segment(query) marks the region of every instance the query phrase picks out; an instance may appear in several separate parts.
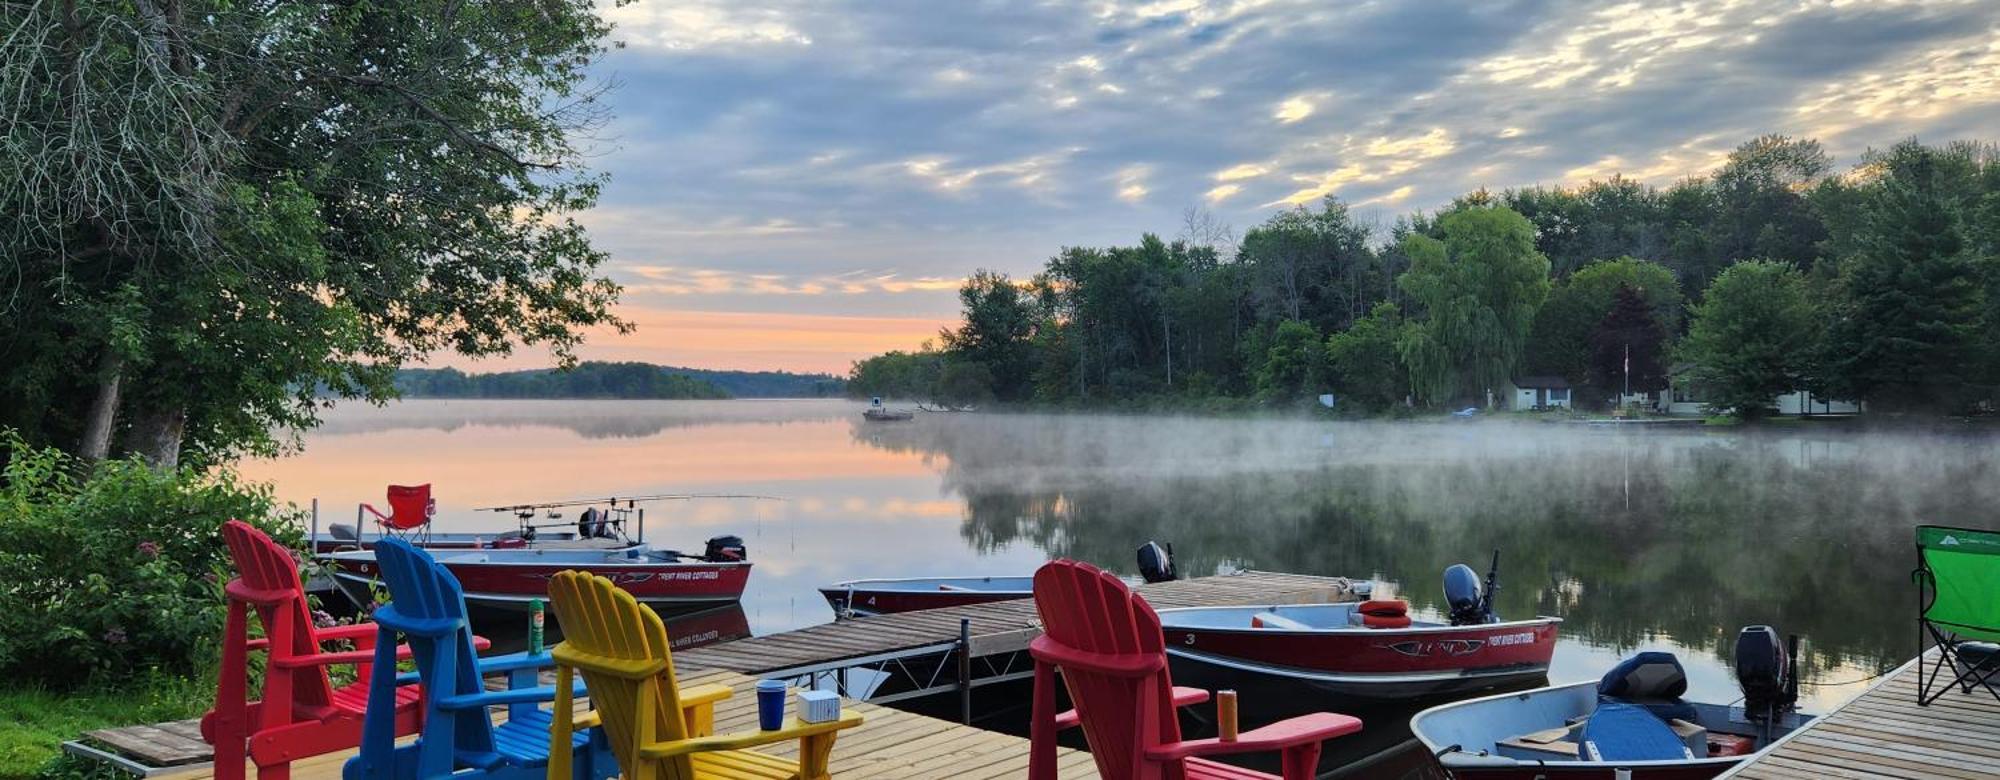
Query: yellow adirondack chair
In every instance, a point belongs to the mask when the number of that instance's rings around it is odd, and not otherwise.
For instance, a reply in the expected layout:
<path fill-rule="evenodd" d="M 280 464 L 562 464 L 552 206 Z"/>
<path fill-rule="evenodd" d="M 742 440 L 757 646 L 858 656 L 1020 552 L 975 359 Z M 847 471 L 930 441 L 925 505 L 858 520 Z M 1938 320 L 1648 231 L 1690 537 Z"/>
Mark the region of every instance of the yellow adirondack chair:
<path fill-rule="evenodd" d="M 824 780 L 830 777 L 828 763 L 837 731 L 859 725 L 863 717 L 850 713 L 830 723 L 805 723 L 793 718 L 781 729 L 712 736 L 714 702 L 731 697 L 731 688 L 719 684 L 678 688 L 663 622 L 654 611 L 605 578 L 584 572 L 562 571 L 551 578 L 551 605 L 566 639 L 550 650 L 558 667 L 551 739 L 566 745 L 573 730 L 571 689 L 575 673 L 582 673 L 594 712 L 585 718 L 599 717 L 626 780 L 695 780 L 699 778 L 790 778 Z M 797 739 L 800 759 L 794 762 L 744 749 Z M 569 750 L 554 750 L 547 766 L 549 780 L 571 780 Z"/>

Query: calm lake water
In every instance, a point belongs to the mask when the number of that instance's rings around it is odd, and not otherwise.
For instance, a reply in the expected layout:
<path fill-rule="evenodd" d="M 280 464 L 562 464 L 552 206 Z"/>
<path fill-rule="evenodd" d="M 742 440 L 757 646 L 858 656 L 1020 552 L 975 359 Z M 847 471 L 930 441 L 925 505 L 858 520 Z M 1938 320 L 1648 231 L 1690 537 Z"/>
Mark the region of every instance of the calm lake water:
<path fill-rule="evenodd" d="M 1626 654 L 1643 649 L 1674 650 L 1689 667 L 1695 694 L 1727 701 L 1738 695 L 1726 660 L 1739 626 L 1765 622 L 1807 638 L 1804 699 L 1817 711 L 1859 693 L 1865 685 L 1841 685 L 1902 661 L 1915 651 L 1912 525 L 1928 522 L 1991 528 L 2000 498 L 2000 440 L 1981 434 L 1860 433 L 1807 426 L 1786 431 L 1620 430 L 1528 423 L 1334 423 L 1318 421 L 1005 414 L 921 414 L 910 424 L 865 424 L 858 404 L 841 401 L 426 401 L 340 408 L 306 437 L 303 454 L 245 464 L 247 477 L 272 481 L 285 501 L 320 501 L 322 522 L 351 521 L 357 502 L 380 502 L 385 484 L 433 482 L 443 531 L 504 530 L 514 519 L 473 507 L 571 498 L 679 492 L 761 494 L 783 500 L 708 500 L 651 504 L 646 538 L 657 545 L 698 550 L 707 537 L 731 532 L 745 538 L 756 568 L 742 606 L 756 635 L 833 620 L 814 587 L 850 578 L 955 574 L 1025 574 L 1050 556 L 1072 557 L 1131 574 L 1134 548 L 1150 538 L 1173 542 L 1184 575 L 1247 568 L 1372 578 L 1422 608 L 1441 607 L 1440 573 L 1458 561 L 1483 571 L 1492 549 L 1502 549 L 1502 617 L 1548 614 L 1565 618 L 1551 681 L 1592 680 Z"/>

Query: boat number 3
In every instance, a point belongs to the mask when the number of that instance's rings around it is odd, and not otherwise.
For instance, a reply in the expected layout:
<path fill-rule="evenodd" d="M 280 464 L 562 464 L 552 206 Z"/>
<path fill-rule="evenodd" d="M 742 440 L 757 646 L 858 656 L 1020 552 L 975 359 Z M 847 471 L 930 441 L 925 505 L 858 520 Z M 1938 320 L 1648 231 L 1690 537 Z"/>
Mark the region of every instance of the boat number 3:
<path fill-rule="evenodd" d="M 1185 635 L 1184 640 L 1184 644 L 1189 645 L 1194 645 L 1196 641 L 1196 636 L 1191 633 Z"/>

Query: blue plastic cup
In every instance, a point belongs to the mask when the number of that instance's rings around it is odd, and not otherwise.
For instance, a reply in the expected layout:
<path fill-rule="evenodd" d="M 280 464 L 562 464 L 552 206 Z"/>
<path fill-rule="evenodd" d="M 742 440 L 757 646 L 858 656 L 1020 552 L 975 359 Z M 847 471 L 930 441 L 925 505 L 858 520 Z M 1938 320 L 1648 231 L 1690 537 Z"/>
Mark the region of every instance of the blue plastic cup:
<path fill-rule="evenodd" d="M 757 682 L 757 697 L 760 729 L 768 731 L 777 730 L 783 727 L 787 689 L 786 681 L 768 679 Z"/>

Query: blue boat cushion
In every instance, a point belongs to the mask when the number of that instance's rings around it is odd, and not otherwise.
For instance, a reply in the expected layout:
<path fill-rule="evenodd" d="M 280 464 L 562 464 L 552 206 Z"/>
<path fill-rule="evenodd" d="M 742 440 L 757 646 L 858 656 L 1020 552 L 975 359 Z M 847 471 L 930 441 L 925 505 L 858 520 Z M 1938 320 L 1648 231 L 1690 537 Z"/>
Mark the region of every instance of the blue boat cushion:
<path fill-rule="evenodd" d="M 1598 693 L 1602 696 L 1628 700 L 1674 700 L 1684 695 L 1687 689 L 1686 671 L 1672 653 L 1649 651 L 1636 654 L 1620 663 L 1602 677 L 1598 685 Z"/>
<path fill-rule="evenodd" d="M 1602 702 L 1595 710 L 1584 725 L 1581 735 L 1583 759 L 1593 761 L 1638 761 L 1687 759 L 1693 757 L 1682 741 L 1666 723 L 1644 709 L 1616 702 Z"/>

